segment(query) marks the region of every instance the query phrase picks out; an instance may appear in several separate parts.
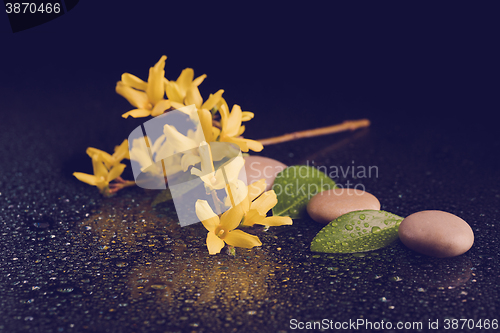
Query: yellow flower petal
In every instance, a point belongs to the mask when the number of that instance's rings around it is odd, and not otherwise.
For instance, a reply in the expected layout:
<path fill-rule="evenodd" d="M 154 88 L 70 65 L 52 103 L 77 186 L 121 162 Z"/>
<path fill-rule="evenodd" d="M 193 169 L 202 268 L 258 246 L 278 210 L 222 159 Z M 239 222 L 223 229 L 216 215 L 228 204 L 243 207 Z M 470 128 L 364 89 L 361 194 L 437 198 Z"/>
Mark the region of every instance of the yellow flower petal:
<path fill-rule="evenodd" d="M 190 166 L 194 166 L 195 165 L 201 161 L 200 157 L 192 154 L 190 153 L 186 153 L 188 154 L 184 154 L 181 159 L 181 167 L 184 172 L 187 171 Z"/>
<path fill-rule="evenodd" d="M 114 158 L 116 164 L 120 162 L 124 159 L 130 159 L 129 154 L 129 148 L 128 141 L 126 138 L 119 146 L 115 147 L 115 151 L 112 157 Z"/>
<path fill-rule="evenodd" d="M 212 126 L 212 141 L 216 141 L 220 134 L 221 130 L 219 128 Z"/>
<path fill-rule="evenodd" d="M 130 159 L 139 163 L 141 167 L 141 172 L 143 172 L 153 164 L 153 161 L 152 161 L 150 156 L 146 149 L 144 149 L 137 147 L 133 147 L 130 152 Z M 136 141 L 137 139 L 133 140 Z"/>
<path fill-rule="evenodd" d="M 125 164 L 121 164 L 120 162 L 120 164 L 113 166 L 109 172 L 106 178 L 107 182 L 109 182 L 119 177 L 123 172 L 126 166 Z"/>
<path fill-rule="evenodd" d="M 245 226 L 252 226 L 255 224 L 261 224 L 260 222 L 265 219 L 266 215 L 262 216 L 256 209 L 251 209 L 245 214 L 244 219 L 242 224 Z"/>
<path fill-rule="evenodd" d="M 184 152 L 198 147 L 199 145 L 192 139 L 191 139 L 177 131 L 177 130 L 174 126 L 166 124 L 164 127 L 164 133 L 167 139 L 167 144 L 172 145 L 174 148 L 175 152 Z"/>
<path fill-rule="evenodd" d="M 121 81 L 125 84 L 135 89 L 142 90 L 140 91 L 145 91 L 147 88 L 147 83 L 141 79 L 134 75 L 128 73 L 124 73 L 123 75 L 122 73 Z"/>
<path fill-rule="evenodd" d="M 223 240 L 228 244 L 237 247 L 248 248 L 252 248 L 256 246 L 261 246 L 262 244 L 258 237 L 244 232 L 240 230 L 232 230 L 228 234 Z"/>
<path fill-rule="evenodd" d="M 211 142 L 215 140 L 213 140 L 212 121 L 212 116 L 210 112 L 208 110 L 204 109 L 200 109 L 199 111 L 198 109 L 198 114 L 200 121 L 201 126 L 205 137 L 205 142 Z"/>
<path fill-rule="evenodd" d="M 216 189 L 221 189 L 226 187 L 226 176 L 228 182 L 232 182 L 237 179 L 244 164 L 244 160 L 241 155 L 237 156 L 228 163 L 223 166 L 219 167 L 216 171 L 215 177 L 216 179 L 216 183 L 212 184 L 212 187 Z M 223 168 L 226 174 L 225 178 L 222 169 Z"/>
<path fill-rule="evenodd" d="M 171 107 L 171 102 L 168 100 L 167 100 L 164 99 L 155 104 L 155 105 L 151 113 L 151 116 L 155 117 L 160 115 L 164 113 L 165 111 Z"/>
<path fill-rule="evenodd" d="M 134 109 L 123 114 L 122 116 L 123 118 L 127 118 L 130 116 L 132 116 L 134 118 L 139 118 L 146 117 L 151 115 L 151 113 L 149 110 L 143 109 Z"/>
<path fill-rule="evenodd" d="M 110 169 L 113 163 L 113 159 L 112 156 L 108 153 L 99 149 L 91 147 L 88 147 L 86 151 L 87 155 L 92 159 L 94 155 L 98 155 L 98 159 L 104 162 L 107 168 Z"/>
<path fill-rule="evenodd" d="M 98 182 L 98 179 L 101 178 L 105 179 L 108 173 L 108 171 L 103 163 L 101 157 L 100 159 L 100 155 L 95 155 L 92 157 L 92 161 L 94 174 L 97 178 L 99 178 L 95 181 Z"/>
<path fill-rule="evenodd" d="M 213 231 L 212 231 L 207 234 L 207 238 L 206 241 L 209 254 L 213 255 L 219 253 L 225 245 L 224 241 L 219 238 Z"/>
<path fill-rule="evenodd" d="M 246 211 L 248 206 L 248 202 L 247 198 L 248 194 L 248 188 L 243 181 L 237 179 L 230 182 L 225 188 L 227 195 L 224 202 L 226 206 L 233 206 L 234 201 L 234 205 L 243 204 L 243 210 Z"/>
<path fill-rule="evenodd" d="M 254 113 L 246 111 L 243 111 L 242 114 L 242 122 L 245 122 L 250 120 L 253 119 L 254 115 Z"/>
<path fill-rule="evenodd" d="M 238 137 L 240 136 L 244 133 L 245 129 L 245 126 L 243 125 L 241 126 L 240 127 L 236 135 L 234 136 Z"/>
<path fill-rule="evenodd" d="M 248 190 L 250 202 L 256 199 L 259 195 L 263 193 L 266 187 L 266 181 L 264 178 L 249 185 L 248 186 Z"/>
<path fill-rule="evenodd" d="M 170 103 L 171 101 L 171 106 L 176 109 L 178 110 L 185 107 L 187 106 L 182 103 L 176 102 L 171 100 Z"/>
<path fill-rule="evenodd" d="M 90 175 L 85 173 L 78 172 L 74 172 L 73 175 L 79 180 L 93 186 L 96 186 L 96 178 L 94 175 Z"/>
<path fill-rule="evenodd" d="M 204 80 L 207 76 L 208 75 L 204 74 L 200 76 L 194 80 L 193 79 L 192 85 L 197 86 L 199 86 Z"/>
<path fill-rule="evenodd" d="M 225 230 L 228 231 L 235 229 L 240 223 L 244 214 L 244 212 L 242 208 L 242 205 L 238 205 L 235 207 L 233 207 L 223 213 L 220 219 L 220 227 Z"/>
<path fill-rule="evenodd" d="M 242 114 L 241 107 L 237 105 L 234 105 L 230 114 L 227 120 L 226 125 L 222 130 L 226 136 L 234 137 L 238 135 L 237 134 L 240 128 L 242 119 Z"/>
<path fill-rule="evenodd" d="M 204 141 L 200 143 L 199 148 L 199 154 L 201 162 L 201 168 L 202 172 L 206 174 L 207 173 L 216 171 L 214 170 L 212 154 L 210 145 L 206 144 L 208 143 Z"/>
<path fill-rule="evenodd" d="M 248 152 L 249 150 L 250 149 L 254 151 L 259 152 L 263 149 L 263 145 L 259 142 L 254 140 L 240 138 L 236 138 L 224 136 L 223 137 L 221 133 L 221 139 L 219 139 L 223 142 L 229 142 L 238 145 L 243 152 Z"/>
<path fill-rule="evenodd" d="M 223 95 L 224 90 L 221 89 L 214 94 L 210 94 L 209 98 L 203 103 L 202 108 L 207 110 L 211 110 L 212 108 L 218 104 L 221 99 L 222 93 Z"/>
<path fill-rule="evenodd" d="M 236 145 L 240 148 L 242 152 L 248 152 L 248 146 L 245 140 L 238 138 L 234 138 L 226 136 L 223 136 L 222 132 L 221 131 L 220 141 L 223 142 L 227 142 L 232 143 Z"/>
<path fill-rule="evenodd" d="M 265 216 L 270 209 L 274 207 L 277 203 L 277 197 L 274 191 L 272 190 L 271 190 L 264 193 L 260 196 L 254 201 L 252 203 L 250 207 L 250 209 L 256 209 L 261 215 Z"/>
<path fill-rule="evenodd" d="M 150 68 L 147 87 L 146 91 L 149 101 L 153 104 L 157 103 L 163 99 L 165 93 L 164 82 L 165 70 L 164 72 L 165 62 L 167 57 L 164 54 L 160 59 L 155 65 L 155 66 Z"/>
<path fill-rule="evenodd" d="M 184 96 L 181 92 L 179 87 L 175 81 L 169 81 L 165 89 L 168 99 L 172 102 L 183 103 L 184 101 Z"/>
<path fill-rule="evenodd" d="M 130 104 L 131 104 L 137 108 L 142 109 L 151 109 L 151 105 L 148 98 L 148 95 L 144 92 L 139 91 L 134 89 L 129 86 L 125 85 L 122 81 L 118 81 L 115 89 L 117 93 L 121 95 L 128 100 Z"/>
<path fill-rule="evenodd" d="M 187 91 L 190 87 L 192 83 L 194 76 L 194 70 L 191 68 L 185 68 L 181 73 L 178 78 L 176 82 L 177 84 L 182 97 L 185 97 Z"/>
<path fill-rule="evenodd" d="M 271 226 L 292 225 L 293 223 L 292 219 L 290 217 L 276 216 L 270 216 L 272 217 L 267 217 L 260 221 L 255 223 L 257 224 L 269 226 Z"/>
<path fill-rule="evenodd" d="M 259 152 L 264 148 L 262 144 L 259 141 L 247 139 L 242 139 L 246 141 L 247 147 L 251 150 L 256 151 L 254 152 Z"/>
<path fill-rule="evenodd" d="M 227 104 L 224 98 L 221 97 L 221 98 L 217 106 L 218 106 L 218 110 L 221 116 L 221 124 L 222 128 L 225 128 L 228 120 L 229 114 L 229 109 Z"/>
<path fill-rule="evenodd" d="M 206 200 L 197 200 L 195 207 L 196 214 L 198 218 L 203 224 L 208 231 L 213 232 L 219 224 L 219 217 L 215 214 Z"/>
<path fill-rule="evenodd" d="M 188 105 L 194 104 L 198 109 L 201 108 L 203 101 L 202 97 L 197 86 L 192 86 L 187 92 L 184 101 L 185 104 Z"/>

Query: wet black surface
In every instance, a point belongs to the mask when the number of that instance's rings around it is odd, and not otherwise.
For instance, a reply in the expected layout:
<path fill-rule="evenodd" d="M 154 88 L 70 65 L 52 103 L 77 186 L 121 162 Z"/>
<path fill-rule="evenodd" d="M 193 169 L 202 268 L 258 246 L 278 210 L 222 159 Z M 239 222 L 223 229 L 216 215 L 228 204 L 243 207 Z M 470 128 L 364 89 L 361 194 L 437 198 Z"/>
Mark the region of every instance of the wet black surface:
<path fill-rule="evenodd" d="M 498 53 L 493 44 L 498 38 L 498 25 L 484 8 L 480 14 L 467 8 L 435 8 L 427 10 L 356 8 L 331 10 L 287 8 L 251 9 L 216 21 L 204 30 L 198 22 L 216 9 L 193 9 L 189 30 L 175 30 L 183 20 L 169 15 L 169 29 L 159 20 L 146 20 L 146 14 L 160 19 L 162 11 L 124 6 L 119 9 L 104 7 L 100 13 L 83 0 L 72 12 L 35 30 L 5 36 L 6 59 L 2 66 L 0 98 L 0 226 L 0 332 L 292 332 L 291 320 L 347 322 L 362 319 L 377 322 L 396 322 L 421 322 L 426 332 L 430 321 L 439 320 L 439 331 L 445 331 L 446 319 L 499 320 L 499 238 L 500 176 L 498 155 L 500 144 L 495 116 L 499 109 Z M 103 199 L 95 189 L 73 178 L 73 171 L 91 172 L 91 163 L 84 151 L 89 145 L 109 151 L 142 122 L 119 117 L 131 108 L 113 89 L 123 71 L 143 77 L 162 54 L 167 54 L 167 78 L 176 78 L 183 67 L 194 67 L 196 74 L 209 74 L 201 89 L 204 96 L 224 87 L 227 100 L 255 113 L 255 118 L 247 124 L 247 137 L 260 138 L 367 117 L 373 122 L 367 130 L 302 140 L 266 147 L 261 154 L 287 163 L 332 167 L 375 166 L 378 173 L 361 179 L 350 174 L 333 176 L 338 184 L 361 184 L 379 199 L 383 209 L 403 217 L 426 208 L 448 211 L 466 220 L 476 234 L 473 249 L 458 258 L 440 260 L 419 256 L 398 242 L 385 249 L 350 256 L 310 253 L 309 243 L 321 227 L 311 220 L 296 220 L 293 226 L 251 230 L 260 237 L 264 246 L 251 250 L 238 250 L 236 258 L 223 253 L 209 257 L 204 241 L 206 232 L 202 225 L 179 228 L 173 205 L 166 203 L 150 207 L 156 193 L 133 188 L 120 192 L 115 198 Z M 137 16 L 144 26 L 134 29 L 118 25 Z M 208 51 L 219 41 L 224 46 L 216 53 Z"/>

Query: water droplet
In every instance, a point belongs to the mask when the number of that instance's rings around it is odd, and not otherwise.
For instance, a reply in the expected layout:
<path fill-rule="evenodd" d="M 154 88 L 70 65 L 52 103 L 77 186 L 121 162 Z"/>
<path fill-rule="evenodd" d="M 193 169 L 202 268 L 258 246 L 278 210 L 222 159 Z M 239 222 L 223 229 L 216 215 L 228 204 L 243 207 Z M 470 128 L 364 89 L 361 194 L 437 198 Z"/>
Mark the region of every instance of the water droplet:
<path fill-rule="evenodd" d="M 342 242 L 341 245 L 346 246 L 350 245 L 349 244 L 348 242 Z"/>
<path fill-rule="evenodd" d="M 364 223 L 364 227 L 368 228 L 369 227 L 369 223 Z"/>
<path fill-rule="evenodd" d="M 381 228 L 376 226 L 374 227 L 372 227 L 371 232 L 373 233 L 382 231 L 381 230 Z"/>
<path fill-rule="evenodd" d="M 353 230 L 353 226 L 351 225 L 346 225 L 345 228 L 347 230 Z"/>
<path fill-rule="evenodd" d="M 69 293 L 73 291 L 74 289 L 75 288 L 71 287 L 67 286 L 69 287 L 63 287 L 57 288 L 57 291 L 63 293 Z"/>
<path fill-rule="evenodd" d="M 401 277 L 397 276 L 393 276 L 388 279 L 391 281 L 398 282 L 403 280 Z"/>
<path fill-rule="evenodd" d="M 359 219 L 364 220 L 365 220 L 366 216 L 363 214 L 362 213 L 359 217 Z"/>
<path fill-rule="evenodd" d="M 124 267 L 128 266 L 128 263 L 124 262 L 120 262 L 116 263 L 116 266 L 119 267 Z"/>
<path fill-rule="evenodd" d="M 167 288 L 167 286 L 166 285 L 158 284 L 154 284 L 150 286 L 152 287 L 150 288 L 157 290 L 162 290 Z"/>

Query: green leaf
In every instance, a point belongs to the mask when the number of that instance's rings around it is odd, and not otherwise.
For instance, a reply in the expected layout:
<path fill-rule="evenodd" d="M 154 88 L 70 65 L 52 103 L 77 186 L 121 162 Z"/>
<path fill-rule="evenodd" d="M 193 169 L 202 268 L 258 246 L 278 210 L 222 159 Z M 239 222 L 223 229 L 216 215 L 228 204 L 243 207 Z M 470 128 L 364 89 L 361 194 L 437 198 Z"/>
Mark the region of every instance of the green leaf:
<path fill-rule="evenodd" d="M 395 241 L 398 237 L 398 228 L 403 218 L 388 212 L 377 210 L 363 210 L 359 211 L 354 211 L 343 215 L 331 222 L 318 233 L 311 243 L 311 251 L 315 252 L 338 253 L 350 253 L 370 251 L 385 247 Z"/>
<path fill-rule="evenodd" d="M 155 198 L 152 203 L 151 206 L 154 207 L 159 204 L 164 202 L 172 200 L 172 196 L 170 190 L 167 188 L 166 190 L 162 190 Z"/>
<path fill-rule="evenodd" d="M 293 219 L 307 217 L 306 207 L 310 199 L 316 194 L 324 190 L 335 188 L 335 182 L 325 174 L 313 167 L 301 165 L 297 165 L 286 168 L 278 174 L 274 182 L 273 189 L 277 195 L 278 202 L 272 210 L 274 216 L 288 216 Z"/>

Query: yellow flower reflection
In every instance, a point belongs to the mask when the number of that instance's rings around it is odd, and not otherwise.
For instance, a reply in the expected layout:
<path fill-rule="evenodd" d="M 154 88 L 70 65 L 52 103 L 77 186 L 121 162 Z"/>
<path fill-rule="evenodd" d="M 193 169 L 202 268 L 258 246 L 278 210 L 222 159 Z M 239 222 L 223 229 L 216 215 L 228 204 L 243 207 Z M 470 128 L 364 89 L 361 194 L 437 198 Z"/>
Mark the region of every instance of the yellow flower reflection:
<path fill-rule="evenodd" d="M 262 193 L 266 187 L 265 179 L 262 179 L 249 185 L 247 199 L 242 202 L 242 206 L 244 211 L 243 226 L 252 226 L 256 224 L 268 226 L 273 226 L 290 225 L 293 223 L 291 217 L 275 216 L 267 217 L 267 213 L 277 204 L 277 198 L 276 193 L 272 190 Z"/>
<path fill-rule="evenodd" d="M 109 183 L 113 180 L 119 177 L 123 172 L 126 165 L 121 163 L 111 167 L 111 169 L 107 169 L 102 159 L 101 155 L 97 154 L 92 156 L 92 160 L 94 175 L 91 175 L 79 172 L 74 172 L 73 175 L 81 181 L 94 186 L 98 187 L 101 192 L 105 194 L 109 192 Z"/>
<path fill-rule="evenodd" d="M 196 209 L 196 213 L 198 217 L 209 232 L 208 233 L 206 241 L 209 254 L 215 254 L 219 253 L 226 243 L 235 247 L 252 248 L 256 246 L 261 246 L 262 244 L 258 237 L 251 235 L 240 230 L 235 230 L 238 225 L 239 225 L 244 213 L 241 205 L 238 205 L 228 210 L 219 218 L 212 210 L 207 201 L 203 200 L 198 200 L 195 205 Z"/>

